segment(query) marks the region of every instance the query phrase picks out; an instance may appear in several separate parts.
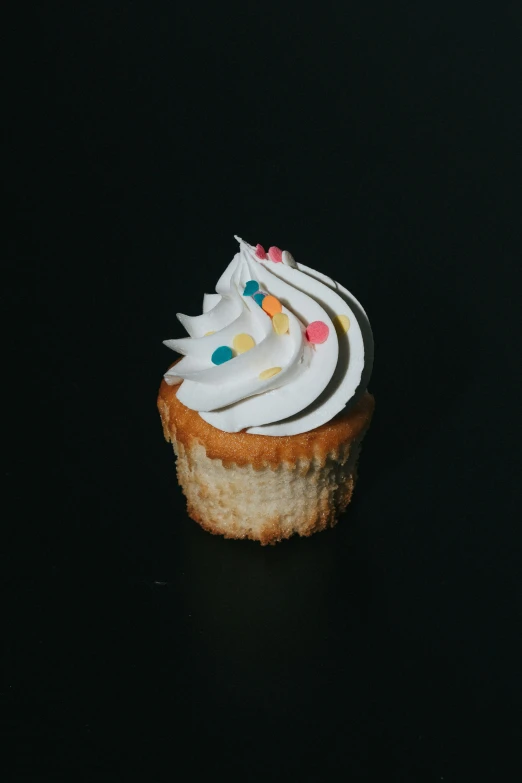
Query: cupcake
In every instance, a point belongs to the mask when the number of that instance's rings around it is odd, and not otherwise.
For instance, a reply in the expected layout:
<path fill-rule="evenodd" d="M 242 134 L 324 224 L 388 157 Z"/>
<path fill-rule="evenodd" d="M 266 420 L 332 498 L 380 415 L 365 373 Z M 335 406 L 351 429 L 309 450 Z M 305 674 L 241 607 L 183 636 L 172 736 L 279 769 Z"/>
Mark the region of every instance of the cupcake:
<path fill-rule="evenodd" d="M 373 362 L 373 340 L 368 318 L 353 295 L 329 277 L 295 261 L 291 254 L 276 247 L 251 246 L 236 236 L 240 248 L 216 285 L 216 294 L 205 294 L 201 316 L 177 315 L 189 337 L 164 341 L 167 346 L 182 356 L 167 371 L 159 389 L 158 406 L 166 440 L 172 443 L 177 460 L 177 477 L 187 500 L 188 515 L 205 529 L 228 538 L 253 539 L 264 544 L 275 543 L 296 534 L 306 536 L 334 525 L 351 500 L 356 480 L 360 446 L 371 420 L 375 401 L 367 389 Z"/>

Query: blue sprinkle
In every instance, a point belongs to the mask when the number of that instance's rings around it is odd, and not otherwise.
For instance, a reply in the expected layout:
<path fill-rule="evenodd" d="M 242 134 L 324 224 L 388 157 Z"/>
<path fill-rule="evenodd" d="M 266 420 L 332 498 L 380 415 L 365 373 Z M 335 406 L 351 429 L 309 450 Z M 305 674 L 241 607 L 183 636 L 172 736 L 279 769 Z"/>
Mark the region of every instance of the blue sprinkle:
<path fill-rule="evenodd" d="M 243 294 L 243 296 L 251 296 L 256 293 L 259 289 L 259 284 L 254 280 L 249 280 L 246 284 Z"/>
<path fill-rule="evenodd" d="M 216 365 L 220 365 L 228 361 L 233 358 L 233 352 L 231 348 L 227 346 L 221 346 L 215 350 L 211 358 L 212 362 Z"/>
<path fill-rule="evenodd" d="M 253 298 L 259 306 L 262 306 L 263 299 L 266 297 L 266 294 L 259 292 L 254 295 Z"/>

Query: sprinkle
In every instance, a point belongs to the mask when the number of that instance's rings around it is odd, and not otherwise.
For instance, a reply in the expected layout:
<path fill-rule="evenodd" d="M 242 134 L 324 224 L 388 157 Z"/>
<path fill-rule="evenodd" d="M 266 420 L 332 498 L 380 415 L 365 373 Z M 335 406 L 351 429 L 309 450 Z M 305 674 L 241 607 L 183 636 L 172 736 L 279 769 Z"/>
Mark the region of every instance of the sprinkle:
<path fill-rule="evenodd" d="M 329 335 L 329 327 L 323 321 L 314 321 L 308 325 L 306 332 L 306 336 L 309 342 L 313 344 L 321 344 L 325 342 Z"/>
<path fill-rule="evenodd" d="M 271 246 L 268 251 L 268 255 L 271 261 L 275 263 L 282 263 L 282 250 L 275 246 Z"/>
<path fill-rule="evenodd" d="M 252 280 L 249 280 L 246 284 L 244 289 L 243 296 L 251 296 L 256 293 L 259 289 L 259 285 L 256 281 Z"/>
<path fill-rule="evenodd" d="M 211 330 L 211 331 L 206 332 L 204 336 L 209 336 L 215 333 L 215 331 Z"/>
<path fill-rule="evenodd" d="M 233 354 L 232 349 L 227 346 L 221 346 L 215 350 L 211 358 L 212 362 L 216 365 L 220 365 L 228 361 L 233 358 Z"/>
<path fill-rule="evenodd" d="M 259 379 L 264 380 L 268 379 L 274 376 L 280 372 L 282 368 L 280 367 L 273 367 L 264 371 L 259 374 Z"/>
<path fill-rule="evenodd" d="M 262 302 L 262 309 L 269 314 L 272 318 L 276 313 L 282 312 L 282 306 L 279 300 L 275 297 L 271 295 L 267 295 Z"/>
<path fill-rule="evenodd" d="M 262 306 L 263 301 L 266 296 L 267 295 L 261 292 L 256 293 L 258 294 L 254 294 L 253 298 L 259 306 Z"/>
<path fill-rule="evenodd" d="M 334 318 L 334 323 L 337 333 L 340 335 L 347 333 L 350 327 L 350 319 L 345 315 L 339 315 Z"/>
<path fill-rule="evenodd" d="M 249 335 L 245 333 L 240 333 L 234 337 L 233 342 L 233 347 L 237 354 L 241 354 L 246 352 L 251 349 L 255 346 L 255 342 L 253 338 Z"/>
<path fill-rule="evenodd" d="M 259 258 L 265 260 L 267 255 L 266 252 L 261 244 L 257 244 L 256 247 L 255 251 L 255 255 Z"/>
<path fill-rule="evenodd" d="M 289 331 L 289 319 L 287 315 L 281 312 L 274 315 L 272 319 L 272 323 L 274 330 L 278 335 L 282 335 Z"/>
<path fill-rule="evenodd" d="M 284 250 L 282 254 L 282 260 L 283 264 L 289 266 L 293 268 L 296 268 L 297 266 L 296 262 L 293 256 L 290 252 L 291 251 Z"/>

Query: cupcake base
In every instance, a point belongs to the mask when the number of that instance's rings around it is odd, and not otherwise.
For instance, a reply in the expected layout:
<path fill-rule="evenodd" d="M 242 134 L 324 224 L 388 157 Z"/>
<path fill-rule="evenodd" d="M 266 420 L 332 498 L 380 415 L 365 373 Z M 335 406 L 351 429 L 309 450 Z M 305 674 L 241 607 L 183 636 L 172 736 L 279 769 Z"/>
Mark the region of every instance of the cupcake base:
<path fill-rule="evenodd" d="M 239 433 L 224 433 L 205 422 L 198 413 L 188 409 L 176 397 L 178 386 L 168 386 L 163 380 L 158 397 L 158 406 L 166 440 L 172 443 L 177 459 L 178 480 L 186 497 L 189 516 L 209 532 L 237 539 L 252 539 L 264 544 L 272 544 L 296 534 L 306 536 L 334 525 L 351 500 L 357 474 L 357 464 L 361 442 L 370 423 L 374 407 L 373 397 L 367 391 L 354 406 L 331 421 L 310 432 L 291 436 L 277 437 Z"/>

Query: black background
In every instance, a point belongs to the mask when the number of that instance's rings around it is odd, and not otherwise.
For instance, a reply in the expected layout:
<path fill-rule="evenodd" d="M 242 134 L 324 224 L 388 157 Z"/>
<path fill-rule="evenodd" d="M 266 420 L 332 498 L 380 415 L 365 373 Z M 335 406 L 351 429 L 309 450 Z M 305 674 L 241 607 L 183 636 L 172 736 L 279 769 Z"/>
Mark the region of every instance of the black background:
<path fill-rule="evenodd" d="M 520 779 L 522 718 L 520 528 L 517 513 L 519 394 L 515 379 L 519 363 L 522 31 L 519 3 L 492 5 L 324 2 L 312 6 L 128 3 L 21 6 L 4 27 L 5 230 L 1 233 L 9 362 L 4 413 L 7 608 L 4 676 L 6 781 L 138 779 L 149 782 L 210 775 L 249 781 L 301 780 L 460 781 Z M 235 251 L 234 232 L 250 242 L 289 248 L 297 259 L 341 280 L 365 306 L 374 329 L 376 415 L 364 446 L 356 498 L 335 530 L 270 547 L 212 537 L 188 519 L 155 406 L 157 387 L 172 356 L 161 340 L 183 334 L 174 313 L 195 314 Z"/>

